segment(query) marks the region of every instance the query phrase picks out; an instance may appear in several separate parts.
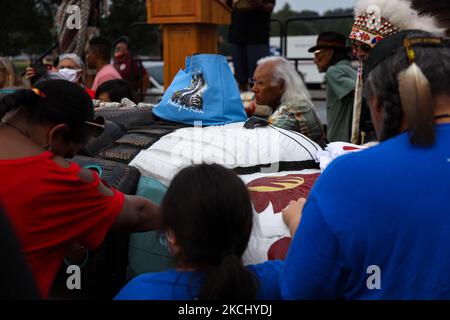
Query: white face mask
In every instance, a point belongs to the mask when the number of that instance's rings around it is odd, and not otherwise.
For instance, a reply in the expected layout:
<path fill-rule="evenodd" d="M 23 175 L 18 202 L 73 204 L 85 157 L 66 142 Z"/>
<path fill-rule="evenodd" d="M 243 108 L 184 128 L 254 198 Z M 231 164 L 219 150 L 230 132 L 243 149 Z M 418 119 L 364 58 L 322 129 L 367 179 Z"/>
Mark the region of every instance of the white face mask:
<path fill-rule="evenodd" d="M 79 69 L 75 69 L 63 68 L 58 71 L 66 80 L 75 83 L 79 80 L 81 72 L 81 70 Z"/>

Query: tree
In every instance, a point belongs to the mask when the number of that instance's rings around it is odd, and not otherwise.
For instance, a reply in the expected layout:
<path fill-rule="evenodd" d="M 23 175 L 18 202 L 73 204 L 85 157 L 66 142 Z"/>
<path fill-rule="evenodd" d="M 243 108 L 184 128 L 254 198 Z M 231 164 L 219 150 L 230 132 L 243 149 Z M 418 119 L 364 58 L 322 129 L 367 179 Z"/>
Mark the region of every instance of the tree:
<path fill-rule="evenodd" d="M 56 31 L 54 27 L 54 17 L 61 0 L 18 0 L 10 1 L 0 0 L 0 55 L 14 55 L 22 53 L 39 54 L 47 50 L 56 40 Z M 101 18 L 100 25 L 101 35 L 113 41 L 124 35 L 130 36 L 135 54 L 146 55 L 161 55 L 161 34 L 157 26 L 145 26 L 131 30 L 131 25 L 135 22 L 141 22 L 145 23 L 147 16 L 145 0 L 111 0 L 110 16 Z M 289 24 L 288 35 L 305 35 L 316 34 L 323 31 L 335 30 L 347 35 L 350 31 L 353 19 L 344 20 L 319 20 L 297 21 Z M 273 13 L 272 17 L 284 23 L 287 19 L 295 17 L 320 17 L 317 12 L 308 10 L 298 11 L 293 10 L 287 2 L 282 9 L 277 12 Z M 228 53 L 227 42 L 227 27 L 223 26 L 219 28 L 219 34 L 224 41 L 221 46 L 222 51 Z M 352 14 L 352 9 L 336 9 L 325 12 L 325 16 L 348 14 Z M 273 36 L 279 36 L 279 29 L 273 24 L 271 34 Z"/>
<path fill-rule="evenodd" d="M 284 24 L 288 19 L 296 17 L 318 17 L 320 16 L 317 12 L 308 10 L 296 11 L 292 10 L 290 5 L 287 2 L 282 9 L 277 12 L 272 14 L 272 18 L 279 20 Z M 297 21 L 289 23 L 288 28 L 288 36 L 297 35 L 303 35 L 312 34 L 314 31 L 312 24 L 308 21 Z M 272 28 L 271 35 L 274 36 L 279 36 L 279 31 Z"/>
<path fill-rule="evenodd" d="M 37 53 L 42 52 L 49 48 L 56 37 L 53 31 L 53 11 L 54 7 L 52 1 L 38 0 L 15 0 L 13 1 L 0 1 L 0 55 L 15 55 L 21 53 Z"/>
<path fill-rule="evenodd" d="M 336 16 L 343 15 L 341 16 L 347 15 L 352 17 L 344 19 L 329 20 L 325 20 L 320 32 L 327 31 L 331 30 L 345 35 L 349 35 L 351 31 L 354 20 L 353 17 L 353 8 L 342 9 L 341 8 L 337 9 L 329 10 L 324 13 L 324 16 Z"/>
<path fill-rule="evenodd" d="M 161 47 L 160 34 L 157 26 L 152 25 L 142 26 L 131 29 L 131 25 L 136 22 L 140 22 L 144 23 L 147 21 L 146 0 L 113 0 L 110 9 L 110 15 L 101 19 L 101 34 L 113 42 L 122 36 L 127 36 L 130 38 L 132 47 L 134 54 L 145 55 L 160 55 Z"/>
<path fill-rule="evenodd" d="M 57 34 L 54 25 L 54 18 L 59 5 L 61 4 L 61 0 L 23 0 L 5 1 L 1 0 L 0 5 L 0 55 L 16 55 L 21 53 L 38 54 L 46 51 L 57 39 Z M 146 22 L 146 11 L 145 0 L 112 0 L 110 9 L 111 13 L 108 17 L 102 17 L 100 26 L 101 35 L 113 41 L 121 36 L 126 35 L 131 36 L 133 43 L 133 47 L 138 49 L 143 52 L 148 52 L 161 50 L 156 44 L 157 25 L 150 28 L 137 30 L 133 33 L 129 32 L 131 24 L 139 21 Z"/>
<path fill-rule="evenodd" d="M 289 23 L 287 32 L 288 36 L 303 35 L 312 35 L 320 33 L 320 32 L 333 30 L 345 34 L 349 34 L 353 21 L 352 17 L 351 19 L 315 20 L 308 20 L 304 21 L 300 20 Z M 320 17 L 319 13 L 310 10 L 296 11 L 292 10 L 290 5 L 287 2 L 282 9 L 272 15 L 272 18 L 277 19 L 284 23 L 291 18 Z M 329 10 L 324 13 L 324 16 L 349 15 L 352 15 L 353 9 L 339 9 Z M 272 29 L 271 36 L 279 36 L 278 30 Z"/>

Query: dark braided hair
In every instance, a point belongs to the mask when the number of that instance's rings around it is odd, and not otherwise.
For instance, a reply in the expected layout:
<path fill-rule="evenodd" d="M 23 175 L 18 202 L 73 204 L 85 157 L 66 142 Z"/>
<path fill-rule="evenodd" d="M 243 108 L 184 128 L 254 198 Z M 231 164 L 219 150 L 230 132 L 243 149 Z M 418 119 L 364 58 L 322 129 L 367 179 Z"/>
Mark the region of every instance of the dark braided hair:
<path fill-rule="evenodd" d="M 94 118 L 94 107 L 91 99 L 82 87 L 65 80 L 50 80 L 38 84 L 35 91 L 28 89 L 19 89 L 14 92 L 3 97 L 0 101 L 0 119 L 8 112 L 21 108 L 23 110 L 28 121 L 38 124 L 67 124 L 69 128 L 65 135 L 66 140 L 78 143 L 82 143 L 86 142 L 89 136 L 87 127 L 84 121 L 92 121 Z"/>
<path fill-rule="evenodd" d="M 380 136 L 380 140 L 383 141 L 396 136 L 400 133 L 400 127 L 403 115 L 398 87 L 398 83 L 396 77 L 398 75 L 390 73 L 390 70 L 394 70 L 392 65 L 394 61 L 387 61 L 371 72 L 371 79 L 384 79 L 381 81 L 366 81 L 365 86 L 369 97 L 376 95 L 382 104 L 385 114 L 383 126 Z"/>
<path fill-rule="evenodd" d="M 350 55 L 349 51 L 344 49 L 338 48 L 333 48 L 333 54 L 330 60 L 329 65 L 332 66 L 343 60 L 350 61 Z"/>
<path fill-rule="evenodd" d="M 417 45 L 413 47 L 415 55 L 415 64 L 410 64 L 403 44 L 404 38 L 411 39 L 415 37 L 430 38 L 437 38 L 432 34 L 424 31 L 414 30 L 405 30 L 385 39 L 373 49 L 366 66 L 364 94 L 370 102 L 371 97 L 376 96 L 384 111 L 384 121 L 380 134 L 381 141 L 394 137 L 400 133 L 402 119 L 405 117 L 408 121 L 408 130 L 411 143 L 420 146 L 429 146 L 434 142 L 435 136 L 433 113 L 434 101 L 433 97 L 444 94 L 448 95 L 450 91 L 450 49 L 448 45 L 448 39 L 438 38 L 443 41 L 443 45 Z M 415 76 L 410 73 L 415 66 Z"/>

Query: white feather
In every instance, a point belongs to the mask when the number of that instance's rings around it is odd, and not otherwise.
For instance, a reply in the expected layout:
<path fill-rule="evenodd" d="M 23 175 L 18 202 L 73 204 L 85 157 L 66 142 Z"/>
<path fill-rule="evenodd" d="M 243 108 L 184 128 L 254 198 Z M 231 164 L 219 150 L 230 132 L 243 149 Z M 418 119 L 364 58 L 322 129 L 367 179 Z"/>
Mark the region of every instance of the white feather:
<path fill-rule="evenodd" d="M 382 17 L 387 19 L 395 26 L 401 30 L 417 29 L 433 33 L 444 33 L 445 29 L 438 27 L 438 23 L 433 17 L 426 15 L 419 15 L 417 11 L 412 8 L 410 1 L 404 0 L 357 0 L 354 11 L 356 16 L 366 13 L 369 6 L 374 5 L 380 8 Z"/>

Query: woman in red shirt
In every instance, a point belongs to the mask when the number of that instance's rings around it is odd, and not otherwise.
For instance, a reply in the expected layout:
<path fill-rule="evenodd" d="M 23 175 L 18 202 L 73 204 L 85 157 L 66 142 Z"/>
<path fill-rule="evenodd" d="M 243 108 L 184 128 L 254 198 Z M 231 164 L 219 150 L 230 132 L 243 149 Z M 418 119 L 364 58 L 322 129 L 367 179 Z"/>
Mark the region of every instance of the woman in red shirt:
<path fill-rule="evenodd" d="M 42 296 L 46 297 L 57 272 L 70 244 L 77 242 L 90 249 L 97 247 L 102 241 L 108 230 L 129 232 L 153 230 L 160 227 L 159 207 L 144 198 L 126 195 L 105 185 L 96 174 L 64 159 L 71 157 L 84 146 L 90 137 L 103 126 L 95 122 L 92 100 L 80 86 L 64 80 L 50 80 L 37 85 L 37 90 L 20 90 L 3 98 L 0 102 L 0 117 L 4 121 L 0 125 L 0 174 L 2 181 L 0 185 L 0 199 L 17 234 Z"/>

